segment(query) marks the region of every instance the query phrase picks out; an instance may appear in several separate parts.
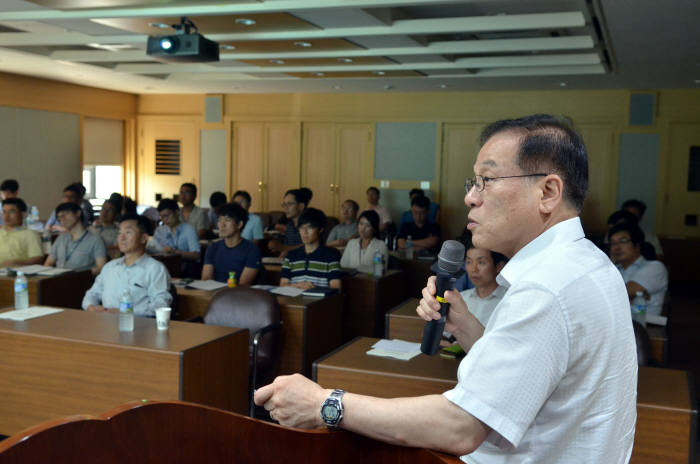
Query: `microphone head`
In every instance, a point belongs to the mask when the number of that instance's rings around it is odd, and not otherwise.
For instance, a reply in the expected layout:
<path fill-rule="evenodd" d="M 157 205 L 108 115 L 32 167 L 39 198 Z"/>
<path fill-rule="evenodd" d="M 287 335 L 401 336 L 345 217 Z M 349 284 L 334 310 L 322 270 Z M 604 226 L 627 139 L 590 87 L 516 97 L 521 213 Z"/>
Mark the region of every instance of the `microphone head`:
<path fill-rule="evenodd" d="M 464 264 L 465 252 L 465 246 L 461 243 L 455 240 L 448 240 L 443 243 L 440 251 L 438 255 L 438 269 L 449 274 L 453 274 L 460 270 L 462 265 Z"/>

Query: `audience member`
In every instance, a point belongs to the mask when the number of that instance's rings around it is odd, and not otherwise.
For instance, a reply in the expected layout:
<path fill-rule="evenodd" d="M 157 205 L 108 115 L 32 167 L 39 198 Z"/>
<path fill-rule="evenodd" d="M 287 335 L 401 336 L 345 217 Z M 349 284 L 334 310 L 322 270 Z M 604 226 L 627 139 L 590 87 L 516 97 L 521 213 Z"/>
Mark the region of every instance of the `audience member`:
<path fill-rule="evenodd" d="M 341 247 L 346 245 L 349 240 L 358 236 L 358 225 L 357 214 L 359 210 L 359 205 L 354 200 L 348 199 L 341 205 L 340 212 L 340 223 L 331 230 L 328 236 L 326 246 L 333 247 Z"/>
<path fill-rule="evenodd" d="M 243 209 L 248 213 L 248 218 L 241 233 L 242 238 L 254 242 L 264 239 L 263 230 L 263 225 L 260 216 L 249 212 L 252 201 L 250 194 L 246 191 L 241 190 L 234 192 L 233 201 L 243 207 Z"/>
<path fill-rule="evenodd" d="M 336 249 L 322 245 L 320 239 L 322 232 L 326 225 L 326 215 L 321 211 L 314 208 L 306 208 L 298 219 L 298 226 L 303 246 L 289 251 L 282 265 L 280 285 L 285 286 L 289 285 L 304 289 L 309 289 L 315 286 L 341 289 L 341 275 L 339 263 L 340 254 Z"/>
<path fill-rule="evenodd" d="M 313 196 L 313 191 L 310 189 L 306 187 L 300 187 L 298 190 L 300 191 L 302 200 L 301 201 L 308 207 Z"/>
<path fill-rule="evenodd" d="M 647 314 L 661 315 L 666 290 L 668 283 L 668 274 L 664 264 L 659 261 L 650 261 L 644 258 L 641 253 L 641 247 L 644 242 L 644 233 L 637 225 L 623 222 L 615 226 L 609 231 L 610 259 L 616 264 L 622 275 L 630 301 L 635 297 L 637 291 L 644 292 L 644 298 L 648 301 L 647 308 Z"/>
<path fill-rule="evenodd" d="M 5 179 L 0 185 L 0 199 L 3 200 L 11 198 L 17 198 L 19 195 L 19 184 L 16 180 L 12 179 Z M 2 214 L 0 216 L 0 227 L 3 223 Z"/>
<path fill-rule="evenodd" d="M 216 228 L 218 222 L 218 217 L 221 207 L 227 203 L 227 198 L 225 193 L 220 191 L 216 191 L 211 194 L 209 200 L 210 208 L 208 212 L 208 221 L 211 229 Z"/>
<path fill-rule="evenodd" d="M 73 183 L 67 186 L 66 186 L 63 192 L 63 203 L 73 203 L 81 207 L 83 214 L 82 218 L 83 226 L 87 228 L 92 220 L 94 215 L 92 208 L 88 201 L 84 201 L 85 187 L 80 183 Z M 49 229 L 65 232 L 60 225 L 56 217 L 56 211 L 54 210 L 46 224 Z"/>
<path fill-rule="evenodd" d="M 645 241 L 650 244 L 654 249 L 657 259 L 663 260 L 663 250 L 660 242 L 654 231 L 647 228 L 642 224 L 642 219 L 646 210 L 646 204 L 639 200 L 635 199 L 631 199 L 625 201 L 622 205 L 622 209 L 631 213 L 637 217 L 637 223 L 644 233 Z"/>
<path fill-rule="evenodd" d="M 293 189 L 287 191 L 284 197 L 282 205 L 286 217 L 288 221 L 285 227 L 284 241 L 272 240 L 268 242 L 268 246 L 269 250 L 276 253 L 280 253 L 283 258 L 290 249 L 300 248 L 302 241 L 298 228 L 299 226 L 298 222 L 300 216 L 307 206 L 305 201 L 308 201 L 308 195 L 303 192 L 299 189 Z"/>
<path fill-rule="evenodd" d="M 103 240 L 107 250 L 107 254 L 111 257 L 117 257 L 119 253 L 118 249 L 117 238 L 119 232 L 119 228 L 116 222 L 121 208 L 121 202 L 115 198 L 114 201 L 111 197 L 103 203 L 98 219 L 91 225 L 89 230 L 93 233 L 100 236 Z"/>
<path fill-rule="evenodd" d="M 208 247 L 205 255 L 204 264 L 201 276 L 202 280 L 208 280 L 213 279 L 220 282 L 226 282 L 230 272 L 234 272 L 238 285 L 250 285 L 254 283 L 262 267 L 260 249 L 252 242 L 242 237 L 248 214 L 240 204 L 234 202 L 221 206 L 218 218 L 218 225 L 219 233 L 223 240 L 215 241 Z"/>
<path fill-rule="evenodd" d="M 180 188 L 179 197 L 179 201 L 182 205 L 180 212 L 180 221 L 184 223 L 188 223 L 192 225 L 197 232 L 199 238 L 205 238 L 208 229 L 210 228 L 206 211 L 194 204 L 197 196 L 197 187 L 191 183 L 184 183 Z"/>
<path fill-rule="evenodd" d="M 16 266 L 36 264 L 41 264 L 43 260 L 43 254 L 41 240 L 38 234 L 34 231 L 22 227 L 27 208 L 25 202 L 20 198 L 6 198 L 2 203 L 2 213 L 4 225 L 0 229 L 0 268 L 11 266 Z"/>
<path fill-rule="evenodd" d="M 380 196 L 380 192 L 377 188 L 372 186 L 367 189 L 366 194 L 368 205 L 367 210 L 371 210 L 376 212 L 380 218 L 380 232 L 385 231 L 388 226 L 392 221 L 391 217 L 388 211 L 385 207 L 378 204 Z"/>
<path fill-rule="evenodd" d="M 158 226 L 147 248 L 151 252 L 161 252 L 180 255 L 182 259 L 182 276 L 187 277 L 199 277 L 199 271 L 197 263 L 200 259 L 201 255 L 200 243 L 196 230 L 191 224 L 180 222 L 180 216 L 177 202 L 172 199 L 162 199 L 158 205 L 158 209 L 162 224 Z"/>
<path fill-rule="evenodd" d="M 86 218 L 85 222 L 88 224 L 92 223 L 94 219 L 94 211 L 92 205 L 89 200 L 85 199 L 86 191 L 86 187 L 81 183 L 77 182 L 73 184 L 78 188 L 79 192 L 80 202 L 80 206 Z"/>
<path fill-rule="evenodd" d="M 439 204 L 431 200 L 430 204 L 428 217 L 428 221 L 435 223 L 439 209 Z M 403 212 L 400 220 L 399 229 L 406 223 L 409 223 L 413 221 L 412 211 L 410 209 Z M 412 188 L 409 193 L 409 204 L 412 204 L 413 199 L 417 196 L 425 196 L 424 190 L 417 188 Z"/>
<path fill-rule="evenodd" d="M 384 263 L 388 262 L 388 250 L 386 245 L 383 241 L 376 238 L 379 231 L 379 225 L 380 221 L 379 216 L 375 211 L 367 210 L 360 215 L 356 230 L 360 237 L 351 239 L 347 244 L 342 256 L 340 263 L 342 268 L 350 268 L 359 269 L 363 271 L 371 271 L 372 269 L 374 256 L 376 252 L 380 252 Z"/>
<path fill-rule="evenodd" d="M 440 244 L 440 229 L 438 225 L 427 221 L 430 201 L 426 196 L 415 196 L 412 202 L 411 208 L 412 214 L 412 221 L 403 225 L 398 235 L 398 248 L 405 249 L 407 245 L 407 239 L 411 236 L 412 245 L 415 250 L 427 250 L 436 251 Z"/>
<path fill-rule="evenodd" d="M 128 196 L 124 196 L 123 198 L 121 211 L 119 215 L 133 215 L 137 214 L 137 205 L 135 201 Z"/>
<path fill-rule="evenodd" d="M 619 210 L 611 214 L 608 218 L 608 231 L 603 240 L 604 244 L 608 247 L 603 249 L 608 255 L 610 254 L 609 243 L 610 230 L 616 225 L 623 223 L 638 225 L 638 217 L 625 209 Z M 642 256 L 648 260 L 657 260 L 656 252 L 653 246 L 645 240 L 640 247 Z"/>
<path fill-rule="evenodd" d="M 470 311 L 485 328 L 491 315 L 505 293 L 506 288 L 498 284 L 496 277 L 507 262 L 507 258 L 500 253 L 478 248 L 469 242 L 466 254 L 466 269 L 470 281 L 474 284 L 474 288 L 460 292 Z"/>
<path fill-rule="evenodd" d="M 170 292 L 170 277 L 166 268 L 162 263 L 144 253 L 151 226 L 149 220 L 136 214 L 131 213 L 123 216 L 120 221 L 119 227 L 118 246 L 124 256 L 107 263 L 95 280 L 94 284 L 86 293 L 82 302 L 82 309 L 90 311 L 104 311 L 118 313 L 120 300 L 125 290 L 129 290 L 135 315 L 154 317 L 156 308 L 169 306 L 172 300 Z"/>
<path fill-rule="evenodd" d="M 66 269 L 90 269 L 93 275 L 98 275 L 107 260 L 107 254 L 104 242 L 100 236 L 89 232 L 83 225 L 82 216 L 82 209 L 74 203 L 65 202 L 59 205 L 55 210 L 57 219 L 62 227 L 66 232 L 62 233 L 54 242 L 44 264 L 46 266 L 55 266 Z"/>

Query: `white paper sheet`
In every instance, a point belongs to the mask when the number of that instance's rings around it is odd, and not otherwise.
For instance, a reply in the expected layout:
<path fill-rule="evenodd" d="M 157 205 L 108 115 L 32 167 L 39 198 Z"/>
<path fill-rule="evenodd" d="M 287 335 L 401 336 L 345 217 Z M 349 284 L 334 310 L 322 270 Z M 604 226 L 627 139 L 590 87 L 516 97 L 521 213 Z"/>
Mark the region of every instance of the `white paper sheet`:
<path fill-rule="evenodd" d="M 277 287 L 269 291 L 272 293 L 278 294 L 280 295 L 293 297 L 301 295 L 304 290 L 296 287 L 289 286 Z"/>
<path fill-rule="evenodd" d="M 52 268 L 54 267 L 41 271 L 37 273 L 38 275 L 47 276 L 59 275 L 65 273 L 72 271 L 70 270 L 72 269 L 56 268 Z"/>
<path fill-rule="evenodd" d="M 366 353 L 369 355 L 394 358 L 401 360 L 409 360 L 421 353 L 420 348 L 420 343 L 409 342 L 396 339 L 391 340 L 383 339 L 374 344 L 371 350 Z"/>
<path fill-rule="evenodd" d="M 9 311 L 0 314 L 0 319 L 5 319 L 15 321 L 24 321 L 30 319 L 44 316 L 64 311 L 64 309 L 40 306 L 31 306 L 25 309 Z"/>
<path fill-rule="evenodd" d="M 667 324 L 667 317 L 663 316 L 653 315 L 646 314 L 646 322 L 649 324 L 659 325 L 665 327 Z"/>
<path fill-rule="evenodd" d="M 50 267 L 41 265 L 26 265 L 28 266 L 11 267 L 11 269 L 17 272 L 20 271 L 26 275 L 30 275 L 39 273 L 39 272 L 52 270 L 54 268 Z"/>
<path fill-rule="evenodd" d="M 282 264 L 284 260 L 284 258 L 276 257 L 263 257 L 262 259 L 262 263 L 265 264 Z"/>
<path fill-rule="evenodd" d="M 227 283 L 224 283 L 212 280 L 194 280 L 188 284 L 187 283 L 187 287 L 204 290 L 210 291 L 215 290 L 222 288 L 227 287 Z"/>

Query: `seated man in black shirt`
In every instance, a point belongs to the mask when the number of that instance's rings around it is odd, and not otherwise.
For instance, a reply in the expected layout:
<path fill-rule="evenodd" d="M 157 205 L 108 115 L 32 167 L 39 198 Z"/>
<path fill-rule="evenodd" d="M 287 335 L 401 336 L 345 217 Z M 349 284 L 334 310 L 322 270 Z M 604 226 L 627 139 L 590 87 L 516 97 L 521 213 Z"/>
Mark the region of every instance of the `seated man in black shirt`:
<path fill-rule="evenodd" d="M 408 223 L 403 224 L 398 235 L 398 247 L 404 250 L 407 246 L 407 241 L 410 236 L 412 247 L 416 250 L 426 249 L 432 251 L 437 251 L 440 244 L 440 229 L 437 224 L 428 221 L 428 217 L 430 205 L 430 200 L 424 196 L 415 196 L 411 203 L 411 210 L 413 221 Z"/>

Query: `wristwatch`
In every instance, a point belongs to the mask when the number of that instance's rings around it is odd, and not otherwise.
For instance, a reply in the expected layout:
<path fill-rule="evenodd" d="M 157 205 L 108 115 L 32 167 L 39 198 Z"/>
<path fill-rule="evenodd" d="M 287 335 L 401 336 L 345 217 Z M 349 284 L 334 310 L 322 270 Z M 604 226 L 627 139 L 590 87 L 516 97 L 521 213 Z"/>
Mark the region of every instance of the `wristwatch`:
<path fill-rule="evenodd" d="M 335 389 L 323 403 L 321 409 L 321 417 L 328 428 L 335 429 L 339 428 L 340 423 L 343 419 L 344 409 L 342 402 L 342 397 L 345 393 L 345 391 L 341 389 Z"/>

